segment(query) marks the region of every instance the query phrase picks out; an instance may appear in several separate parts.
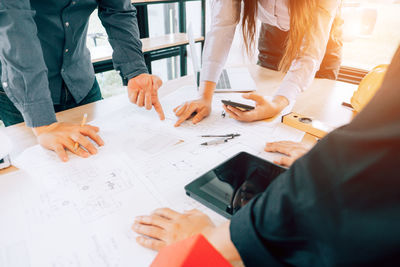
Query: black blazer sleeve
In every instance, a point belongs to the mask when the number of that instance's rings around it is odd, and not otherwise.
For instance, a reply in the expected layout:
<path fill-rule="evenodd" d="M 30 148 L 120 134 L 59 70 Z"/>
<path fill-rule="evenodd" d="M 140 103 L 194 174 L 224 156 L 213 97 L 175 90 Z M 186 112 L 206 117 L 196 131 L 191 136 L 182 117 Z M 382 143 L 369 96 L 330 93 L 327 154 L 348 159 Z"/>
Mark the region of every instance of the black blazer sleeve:
<path fill-rule="evenodd" d="M 260 195 L 233 216 L 230 229 L 231 239 L 238 250 L 246 266 L 276 266 L 283 265 L 306 266 L 339 266 L 382 265 L 399 263 L 400 247 L 400 50 L 399 48 L 386 75 L 383 85 L 372 100 L 358 116 L 348 125 L 336 130 L 323 139 L 308 153 L 293 164 L 291 168 L 280 176 Z"/>

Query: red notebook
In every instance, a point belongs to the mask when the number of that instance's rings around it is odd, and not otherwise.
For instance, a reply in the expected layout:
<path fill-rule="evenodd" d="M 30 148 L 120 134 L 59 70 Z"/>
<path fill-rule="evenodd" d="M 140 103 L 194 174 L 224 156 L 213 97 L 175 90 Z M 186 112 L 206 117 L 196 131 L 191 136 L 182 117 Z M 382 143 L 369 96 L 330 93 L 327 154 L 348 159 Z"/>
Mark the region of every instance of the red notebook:
<path fill-rule="evenodd" d="M 211 267 L 215 266 L 222 267 L 232 267 L 232 265 L 210 244 L 205 237 L 199 234 L 194 236 L 173 244 L 164 248 L 160 250 L 154 261 L 152 262 L 151 267 L 205 267 L 203 266 Z"/>

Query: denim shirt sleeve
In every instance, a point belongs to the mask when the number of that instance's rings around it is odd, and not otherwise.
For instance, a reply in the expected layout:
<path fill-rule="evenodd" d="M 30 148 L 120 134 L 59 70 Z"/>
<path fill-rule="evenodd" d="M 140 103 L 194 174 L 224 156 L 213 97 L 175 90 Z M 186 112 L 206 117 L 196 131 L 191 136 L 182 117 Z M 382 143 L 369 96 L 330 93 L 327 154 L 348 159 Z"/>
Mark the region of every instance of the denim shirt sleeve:
<path fill-rule="evenodd" d="M 40 42 L 37 36 L 37 28 L 33 18 L 36 13 L 31 10 L 29 0 L 1 0 L 0 5 L 0 55 L 2 70 L 2 86 L 7 95 L 21 113 L 28 127 L 37 127 L 50 124 L 56 122 L 56 118 L 50 92 L 48 83 L 47 70 L 44 60 Z"/>
<path fill-rule="evenodd" d="M 110 44 L 113 48 L 113 61 L 114 67 L 122 76 L 124 85 L 127 85 L 128 80 L 140 74 L 148 72 L 144 59 L 136 15 L 137 12 L 130 0 L 100 0 L 98 10 L 99 17 L 108 34 Z"/>

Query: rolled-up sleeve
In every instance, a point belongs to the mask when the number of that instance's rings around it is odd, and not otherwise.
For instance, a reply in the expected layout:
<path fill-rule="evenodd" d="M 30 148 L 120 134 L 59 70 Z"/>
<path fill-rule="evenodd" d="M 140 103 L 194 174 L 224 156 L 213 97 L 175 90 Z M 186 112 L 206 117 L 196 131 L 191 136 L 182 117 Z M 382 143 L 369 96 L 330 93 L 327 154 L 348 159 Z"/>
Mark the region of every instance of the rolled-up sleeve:
<path fill-rule="evenodd" d="M 235 30 L 238 22 L 238 18 L 240 15 L 240 7 L 241 1 L 235 0 L 213 0 L 211 3 L 211 25 L 210 30 L 207 34 L 203 54 L 203 61 L 200 81 L 208 81 L 217 82 L 227 59 L 232 42 L 235 34 Z"/>
<path fill-rule="evenodd" d="M 285 96 L 289 101 L 293 105 L 298 95 L 309 87 L 312 82 L 324 56 L 331 30 L 333 21 L 337 12 L 340 2 L 339 0 L 330 0 L 328 1 L 320 1 L 320 6 L 316 15 L 313 35 L 313 37 L 308 46 L 307 49 L 302 49 L 299 56 L 294 59 L 289 70 L 275 95 Z"/>
<path fill-rule="evenodd" d="M 21 113 L 28 127 L 37 127 L 47 125 L 56 122 L 56 118 L 50 92 L 48 83 L 47 70 L 44 60 L 40 42 L 37 36 L 37 28 L 34 19 L 35 12 L 30 7 L 30 2 L 27 0 L 14 1 L 16 0 L 4 0 L 0 2 L 0 56 L 2 68 L 2 86 L 7 95 Z"/>
<path fill-rule="evenodd" d="M 143 55 L 136 15 L 136 10 L 129 0 L 115 0 L 107 1 L 103 0 L 99 2 L 99 17 L 108 34 L 109 41 L 113 49 L 113 60 L 114 68 L 119 71 L 123 79 L 124 84 L 127 84 L 128 80 L 140 74 L 148 72 Z"/>

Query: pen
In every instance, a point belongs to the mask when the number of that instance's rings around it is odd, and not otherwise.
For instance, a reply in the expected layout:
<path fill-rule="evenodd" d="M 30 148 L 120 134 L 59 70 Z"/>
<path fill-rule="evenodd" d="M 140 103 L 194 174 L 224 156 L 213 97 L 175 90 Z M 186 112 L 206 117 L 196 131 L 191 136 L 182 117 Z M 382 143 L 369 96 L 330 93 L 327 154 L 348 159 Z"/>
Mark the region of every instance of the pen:
<path fill-rule="evenodd" d="M 202 135 L 199 137 L 230 137 L 232 138 L 240 136 L 240 134 L 236 133 L 231 133 L 233 134 L 218 135 Z"/>
<path fill-rule="evenodd" d="M 81 123 L 81 127 L 83 127 L 86 123 L 87 118 L 87 114 L 86 112 L 83 116 Z M 77 142 L 75 142 L 74 149 L 75 153 L 78 148 L 79 144 L 78 142 Z"/>
<path fill-rule="evenodd" d="M 214 145 L 221 144 L 227 142 L 228 142 L 229 139 L 233 139 L 231 138 L 227 139 L 217 139 L 202 143 L 200 144 L 205 146 Z"/>

